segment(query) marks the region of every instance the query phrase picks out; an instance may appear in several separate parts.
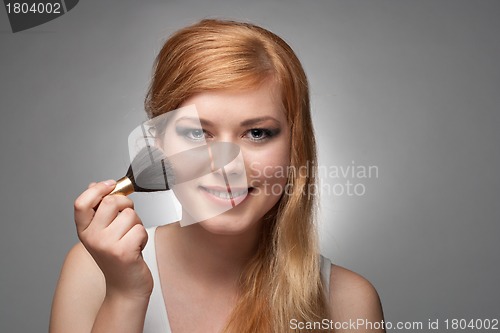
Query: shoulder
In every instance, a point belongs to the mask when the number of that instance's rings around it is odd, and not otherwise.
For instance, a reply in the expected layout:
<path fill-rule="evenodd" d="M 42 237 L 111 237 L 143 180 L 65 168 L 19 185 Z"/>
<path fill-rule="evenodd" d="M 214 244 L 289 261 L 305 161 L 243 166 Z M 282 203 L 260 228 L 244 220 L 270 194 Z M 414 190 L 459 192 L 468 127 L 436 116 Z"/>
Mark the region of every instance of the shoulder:
<path fill-rule="evenodd" d="M 91 324 L 90 319 L 92 314 L 96 314 L 101 305 L 105 295 L 105 281 L 102 272 L 92 257 L 81 243 L 78 243 L 68 252 L 62 268 L 55 292 L 52 307 L 50 323 L 50 332 L 63 332 L 76 323 L 82 323 L 81 327 Z"/>
<path fill-rule="evenodd" d="M 360 319 L 374 323 L 383 321 L 383 313 L 378 293 L 372 284 L 362 276 L 345 268 L 336 265 L 332 265 L 330 279 L 330 314 L 334 322 L 343 322 L 356 321 Z M 360 328 L 360 332 L 372 331 Z M 382 332 L 381 330 L 377 331 L 373 329 L 373 332 Z"/>

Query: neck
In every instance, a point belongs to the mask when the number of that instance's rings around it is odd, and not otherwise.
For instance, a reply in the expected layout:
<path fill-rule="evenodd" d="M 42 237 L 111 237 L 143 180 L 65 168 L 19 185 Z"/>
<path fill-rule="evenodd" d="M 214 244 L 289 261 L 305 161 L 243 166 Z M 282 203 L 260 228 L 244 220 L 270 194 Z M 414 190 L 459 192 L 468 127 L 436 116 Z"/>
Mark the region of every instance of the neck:
<path fill-rule="evenodd" d="M 261 229 L 259 224 L 252 229 L 236 235 L 217 234 L 209 232 L 199 223 L 194 224 L 184 227 L 182 227 L 177 223 L 165 227 L 163 233 L 166 245 L 171 255 L 172 264 L 181 271 L 191 276 L 215 283 L 236 283 L 245 266 L 257 251 Z"/>

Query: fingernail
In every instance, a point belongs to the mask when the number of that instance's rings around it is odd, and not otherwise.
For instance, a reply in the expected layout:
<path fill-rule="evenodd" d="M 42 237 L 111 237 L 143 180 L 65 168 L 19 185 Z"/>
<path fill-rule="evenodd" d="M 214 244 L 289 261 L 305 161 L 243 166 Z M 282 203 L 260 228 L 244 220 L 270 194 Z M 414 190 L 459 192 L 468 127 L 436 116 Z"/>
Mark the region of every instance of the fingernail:
<path fill-rule="evenodd" d="M 103 181 L 104 184 L 108 186 L 111 186 L 116 184 L 116 181 L 111 179 L 112 180 L 109 180 Z"/>

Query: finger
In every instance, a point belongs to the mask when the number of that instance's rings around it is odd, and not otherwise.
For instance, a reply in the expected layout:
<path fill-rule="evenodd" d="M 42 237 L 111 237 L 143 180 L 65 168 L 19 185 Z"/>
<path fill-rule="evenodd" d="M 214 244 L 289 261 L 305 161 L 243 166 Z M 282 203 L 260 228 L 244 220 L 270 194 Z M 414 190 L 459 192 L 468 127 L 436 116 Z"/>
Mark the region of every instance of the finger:
<path fill-rule="evenodd" d="M 99 229 L 103 229 L 109 226 L 118 215 L 122 211 L 128 208 L 133 209 L 134 205 L 132 200 L 122 195 L 109 195 L 104 197 L 100 203 L 98 208 L 92 220 L 91 224 L 94 228 Z"/>
<path fill-rule="evenodd" d="M 115 186 L 116 182 L 114 181 L 104 181 L 106 182 L 101 182 L 83 192 L 74 202 L 74 210 L 75 222 L 79 233 L 80 232 L 86 229 L 90 223 L 95 213 L 94 207 L 96 207 L 105 195 L 111 192 Z"/>
<path fill-rule="evenodd" d="M 139 253 L 144 249 L 148 240 L 148 236 L 145 227 L 141 224 L 136 224 L 124 235 L 120 241 L 128 248 L 133 249 L 135 248 Z"/>
<path fill-rule="evenodd" d="M 92 182 L 88 185 L 88 189 L 96 185 L 98 183 L 94 182 Z"/>
<path fill-rule="evenodd" d="M 129 208 L 127 208 L 122 211 L 106 229 L 110 233 L 114 239 L 119 240 L 137 224 L 142 224 L 142 222 L 134 210 Z"/>

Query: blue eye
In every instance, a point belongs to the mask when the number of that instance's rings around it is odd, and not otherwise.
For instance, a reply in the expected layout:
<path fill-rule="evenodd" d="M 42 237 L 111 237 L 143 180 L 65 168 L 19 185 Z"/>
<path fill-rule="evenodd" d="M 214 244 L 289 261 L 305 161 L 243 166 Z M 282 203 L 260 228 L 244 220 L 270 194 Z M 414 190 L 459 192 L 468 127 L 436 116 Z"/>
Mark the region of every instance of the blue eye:
<path fill-rule="evenodd" d="M 176 131 L 178 135 L 182 136 L 191 141 L 204 141 L 205 139 L 205 133 L 203 129 L 198 128 L 194 128 L 176 127 Z"/>
<path fill-rule="evenodd" d="M 203 130 L 199 129 L 193 129 L 187 134 L 191 137 L 190 138 L 197 140 L 204 139 L 205 136 Z"/>

